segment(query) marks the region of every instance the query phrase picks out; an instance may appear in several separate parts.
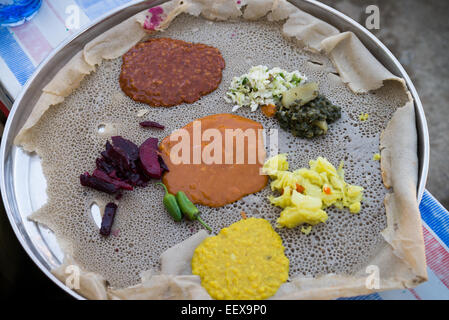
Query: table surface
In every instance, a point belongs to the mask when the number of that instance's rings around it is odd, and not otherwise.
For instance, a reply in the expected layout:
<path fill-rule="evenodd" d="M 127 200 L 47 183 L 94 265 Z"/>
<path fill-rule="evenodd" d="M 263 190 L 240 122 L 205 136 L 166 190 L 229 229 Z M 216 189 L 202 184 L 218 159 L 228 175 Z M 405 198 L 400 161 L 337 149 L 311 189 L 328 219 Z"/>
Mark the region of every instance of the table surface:
<path fill-rule="evenodd" d="M 76 32 L 66 27 L 67 7 L 76 5 L 80 13 L 80 23 L 81 27 L 115 7 L 129 2 L 129 0 L 107 0 L 103 1 L 87 0 L 44 0 L 41 9 L 34 19 L 22 26 L 11 28 L 0 28 L 0 80 L 8 93 L 12 98 L 16 97 L 20 91 L 22 86 L 33 72 L 36 67 L 50 52 L 56 46 L 68 36 Z M 430 193 L 426 191 L 421 202 L 420 207 L 423 220 L 423 231 L 426 249 L 429 277 L 429 281 L 414 289 L 404 290 L 395 290 L 359 297 L 352 299 L 449 299 L 449 214 Z M 54 299 L 70 299 L 72 298 L 51 282 L 32 262 L 21 247 L 12 231 L 3 208 L 0 209 L 0 243 L 7 244 L 0 249 L 0 297 L 16 298 L 35 297 L 38 293 L 41 298 Z"/>

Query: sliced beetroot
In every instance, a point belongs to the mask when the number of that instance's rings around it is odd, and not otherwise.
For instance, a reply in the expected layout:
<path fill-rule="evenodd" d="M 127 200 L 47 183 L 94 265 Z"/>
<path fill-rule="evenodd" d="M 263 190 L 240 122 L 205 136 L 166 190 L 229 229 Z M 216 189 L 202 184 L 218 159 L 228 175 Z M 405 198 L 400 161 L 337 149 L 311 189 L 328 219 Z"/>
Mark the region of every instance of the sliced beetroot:
<path fill-rule="evenodd" d="M 119 180 L 122 181 L 122 179 L 118 178 L 116 174 L 116 170 L 114 168 L 111 172 L 107 173 L 109 177 L 115 180 Z M 102 171 L 104 170 L 98 169 Z"/>
<path fill-rule="evenodd" d="M 157 179 L 160 179 L 162 174 L 162 169 L 159 161 L 158 148 L 158 138 L 148 138 L 139 148 L 139 155 L 142 168 L 145 174 L 149 177 Z"/>
<path fill-rule="evenodd" d="M 117 150 L 123 154 L 130 160 L 128 161 L 135 161 L 138 159 L 139 155 L 139 149 L 137 145 L 130 141 L 120 136 L 115 136 L 111 137 L 113 148 Z"/>
<path fill-rule="evenodd" d="M 109 183 L 111 183 L 120 188 L 123 189 L 132 191 L 133 189 L 132 185 L 120 180 L 111 178 L 107 173 L 98 169 L 95 169 L 92 174 L 92 176 L 93 176 Z"/>
<path fill-rule="evenodd" d="M 153 149 L 159 152 L 158 145 L 158 139 L 156 138 L 149 138 L 140 146 L 139 151 L 140 152 L 140 148 L 144 145 Z M 140 153 L 139 154 L 140 157 Z"/>
<path fill-rule="evenodd" d="M 132 171 L 135 167 L 134 161 L 136 161 L 138 157 L 138 147 L 128 140 L 117 137 L 112 137 L 114 145 L 110 144 L 108 140 L 106 143 L 106 150 L 101 153 L 102 156 L 106 163 L 110 164 L 116 171 L 116 176 L 122 179 L 126 179 L 129 171 Z"/>
<path fill-rule="evenodd" d="M 105 181 L 96 177 L 92 176 L 87 172 L 83 173 L 85 174 L 80 175 L 80 181 L 81 185 L 85 186 L 90 187 L 96 190 L 110 194 L 113 194 L 117 192 L 120 188 L 117 186 L 111 183 Z"/>
<path fill-rule="evenodd" d="M 159 179 L 164 171 L 169 171 L 162 158 L 159 154 L 157 138 L 150 138 L 145 141 L 140 148 L 130 141 L 119 136 L 115 136 L 111 138 L 112 142 L 106 141 L 105 150 L 101 153 L 101 157 L 96 159 L 96 168 L 91 175 L 87 172 L 80 176 L 80 181 L 83 186 L 87 186 L 106 193 L 115 194 L 117 200 L 121 198 L 122 194 L 121 190 L 133 190 L 134 186 L 142 187 L 146 187 L 151 178 Z"/>
<path fill-rule="evenodd" d="M 127 154 L 120 149 L 118 148 L 113 147 L 106 151 L 106 156 L 105 158 L 113 165 L 117 172 L 117 176 L 126 177 L 126 173 L 130 171 L 132 169 L 131 162 Z"/>
<path fill-rule="evenodd" d="M 162 169 L 162 173 L 166 172 L 165 171 L 169 172 L 169 168 L 168 167 L 163 159 L 164 158 L 160 155 L 158 155 L 158 160 Z"/>
<path fill-rule="evenodd" d="M 111 174 L 114 170 L 115 171 L 113 166 L 107 162 L 104 158 L 97 158 L 96 161 L 96 165 L 97 169 L 98 169 L 107 173 L 107 174 Z"/>
<path fill-rule="evenodd" d="M 103 217 L 102 218 L 101 226 L 100 230 L 100 234 L 104 236 L 108 236 L 110 235 L 114 219 L 117 210 L 117 206 L 116 204 L 111 202 L 106 205 Z"/>
<path fill-rule="evenodd" d="M 151 178 L 147 175 L 140 160 L 136 161 L 136 170 L 138 174 L 138 178 L 139 179 L 135 180 L 136 185 L 139 186 L 143 187 L 147 185 L 147 182 L 149 182 Z"/>
<path fill-rule="evenodd" d="M 147 183 L 150 179 L 150 178 L 146 176 L 146 174 L 142 171 L 144 170 L 139 168 L 138 173 L 135 173 L 131 174 L 128 180 L 129 183 L 136 186 L 143 186 L 146 181 Z"/>
<path fill-rule="evenodd" d="M 107 163 L 111 164 L 113 163 L 113 159 L 110 158 L 109 153 L 112 148 L 113 148 L 109 141 L 107 139 L 105 146 L 105 151 L 101 152 L 101 154 L 103 158 Z"/>
<path fill-rule="evenodd" d="M 164 129 L 165 127 L 165 126 L 158 123 L 154 121 L 144 121 L 139 123 L 140 125 L 141 126 L 147 128 L 147 127 L 151 127 L 155 128 Z"/>

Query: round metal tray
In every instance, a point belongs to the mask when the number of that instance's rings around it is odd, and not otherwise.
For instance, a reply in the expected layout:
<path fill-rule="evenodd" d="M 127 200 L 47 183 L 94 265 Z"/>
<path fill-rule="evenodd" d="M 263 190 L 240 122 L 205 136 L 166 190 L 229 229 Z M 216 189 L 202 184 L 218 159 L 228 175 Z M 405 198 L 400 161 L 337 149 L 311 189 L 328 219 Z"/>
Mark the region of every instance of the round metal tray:
<path fill-rule="evenodd" d="M 14 104 L 4 130 L 1 146 L 1 190 L 5 208 L 14 231 L 20 242 L 30 257 L 47 276 L 64 290 L 77 299 L 85 299 L 68 288 L 50 273 L 51 269 L 60 265 L 62 261 L 63 255 L 51 231 L 27 219 L 30 214 L 42 206 L 46 201 L 46 181 L 41 168 L 39 156 L 27 153 L 13 145 L 14 138 L 27 119 L 43 88 L 53 77 L 57 71 L 71 59 L 73 55 L 83 48 L 86 43 L 133 15 L 147 8 L 163 3 L 165 1 L 133 1 L 101 17 L 54 49 L 50 55 L 41 63 L 24 87 Z M 414 99 L 416 115 L 416 124 L 418 135 L 419 174 L 417 193 L 419 202 L 423 194 L 427 177 L 429 161 L 429 141 L 427 125 L 422 105 L 415 89 L 409 77 L 398 61 L 386 47 L 367 30 L 350 18 L 335 10 L 319 2 L 311 0 L 291 0 L 290 2 L 305 11 L 333 25 L 342 31 L 351 31 L 355 33 L 376 58 L 388 69 L 394 74 L 404 78 Z"/>

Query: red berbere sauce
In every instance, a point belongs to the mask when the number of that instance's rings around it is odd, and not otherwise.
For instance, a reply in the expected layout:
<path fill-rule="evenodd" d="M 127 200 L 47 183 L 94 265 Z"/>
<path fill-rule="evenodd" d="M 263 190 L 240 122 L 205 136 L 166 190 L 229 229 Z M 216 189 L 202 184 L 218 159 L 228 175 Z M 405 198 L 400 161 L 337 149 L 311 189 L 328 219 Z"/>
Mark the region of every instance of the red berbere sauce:
<path fill-rule="evenodd" d="M 219 50 L 207 45 L 166 38 L 158 38 L 139 43 L 124 54 L 120 77 L 120 86 L 127 95 L 134 100 L 154 106 L 174 106 L 183 103 L 192 103 L 198 100 L 202 96 L 214 91 L 220 83 L 222 78 L 222 71 L 225 66 L 225 62 Z"/>

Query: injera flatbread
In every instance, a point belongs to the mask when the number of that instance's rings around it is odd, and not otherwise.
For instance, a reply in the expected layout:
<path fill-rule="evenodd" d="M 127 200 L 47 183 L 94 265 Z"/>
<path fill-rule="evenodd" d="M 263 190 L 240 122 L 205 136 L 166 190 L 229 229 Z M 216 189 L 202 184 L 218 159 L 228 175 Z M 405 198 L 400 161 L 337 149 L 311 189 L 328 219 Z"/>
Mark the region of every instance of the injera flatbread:
<path fill-rule="evenodd" d="M 101 237 L 90 213 L 91 203 L 103 205 L 112 197 L 79 186 L 79 173 L 93 169 L 93 164 L 108 137 L 119 134 L 139 144 L 151 135 L 159 138 L 199 117 L 220 112 L 230 112 L 231 106 L 222 99 L 232 77 L 246 72 L 251 66 L 260 64 L 304 72 L 310 80 L 320 82 L 320 91 L 342 108 L 342 119 L 331 126 L 328 135 L 311 140 L 298 139 L 279 129 L 280 151 L 289 153 L 290 168 L 301 168 L 318 156 L 325 156 L 335 165 L 344 159 L 347 182 L 365 187 L 365 191 L 361 214 L 353 215 L 346 211 L 328 208 L 329 222 L 314 227 L 311 234 L 303 235 L 298 228 L 278 231 L 283 240 L 290 263 L 290 278 L 273 298 L 285 299 L 330 298 L 363 294 L 388 289 L 413 287 L 427 279 L 421 222 L 416 199 L 417 169 L 417 139 L 413 103 L 403 81 L 384 68 L 351 32 L 343 32 L 284 1 L 194 1 L 182 0 L 163 3 L 163 21 L 154 31 L 143 29 L 148 11 L 139 13 L 90 42 L 50 81 L 14 143 L 40 156 L 47 183 L 48 202 L 30 217 L 54 231 L 66 256 L 64 263 L 53 272 L 63 281 L 68 277 L 65 267 L 76 264 L 81 270 L 80 293 L 89 299 L 171 299 L 201 299 L 210 297 L 201 286 L 199 277 L 189 274 L 188 264 L 194 249 L 206 235 L 193 223 L 173 224 L 161 205 L 162 192 L 153 185 L 127 193 L 119 202 L 119 211 L 114 226 L 119 233 L 106 239 Z M 136 103 L 123 95 L 118 85 L 121 55 L 144 38 L 161 36 L 203 43 L 218 47 L 226 61 L 222 84 L 216 91 L 191 105 L 181 105 L 167 110 Z M 216 232 L 241 218 L 239 211 L 245 210 L 248 216 L 267 218 L 273 224 L 281 211 L 271 206 L 265 197 L 271 192 L 267 189 L 219 209 L 201 207 L 202 215 Z M 163 123 L 168 128 L 162 133 L 141 129 L 138 125 L 142 108 L 150 110 L 146 117 Z M 238 114 L 260 122 L 267 128 L 278 128 L 277 122 L 260 114 L 241 109 Z M 366 285 L 372 265 L 378 269 L 381 282 L 376 289 Z M 365 112 L 370 114 L 369 120 L 361 124 L 357 116 Z M 381 166 L 371 158 L 381 148 Z"/>

